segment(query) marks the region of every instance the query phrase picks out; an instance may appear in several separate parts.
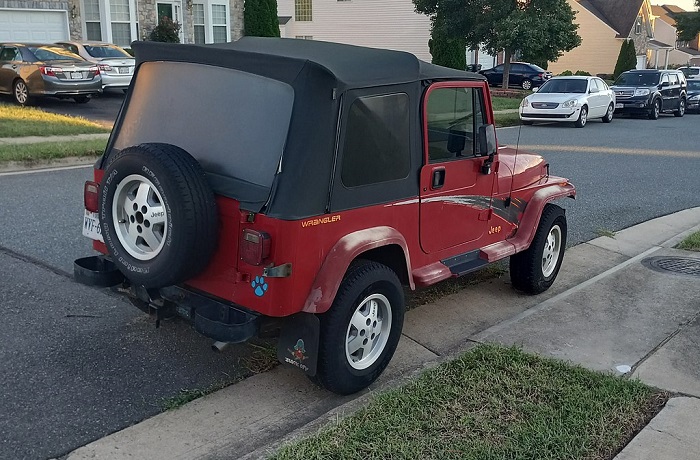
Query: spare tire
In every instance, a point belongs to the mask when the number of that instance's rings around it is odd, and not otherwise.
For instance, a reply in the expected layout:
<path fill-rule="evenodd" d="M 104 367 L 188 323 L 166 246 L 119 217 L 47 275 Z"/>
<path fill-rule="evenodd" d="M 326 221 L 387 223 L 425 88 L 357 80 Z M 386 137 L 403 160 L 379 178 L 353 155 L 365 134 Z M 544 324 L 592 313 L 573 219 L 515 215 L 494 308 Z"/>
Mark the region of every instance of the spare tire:
<path fill-rule="evenodd" d="M 205 269 L 215 250 L 218 240 L 218 216 L 214 195 L 198 162 L 183 149 L 169 144 L 148 143 L 126 148 L 114 155 L 105 170 L 101 185 L 99 208 L 101 229 L 105 244 L 116 266 L 132 283 L 150 288 L 157 288 L 177 284 L 195 276 Z"/>

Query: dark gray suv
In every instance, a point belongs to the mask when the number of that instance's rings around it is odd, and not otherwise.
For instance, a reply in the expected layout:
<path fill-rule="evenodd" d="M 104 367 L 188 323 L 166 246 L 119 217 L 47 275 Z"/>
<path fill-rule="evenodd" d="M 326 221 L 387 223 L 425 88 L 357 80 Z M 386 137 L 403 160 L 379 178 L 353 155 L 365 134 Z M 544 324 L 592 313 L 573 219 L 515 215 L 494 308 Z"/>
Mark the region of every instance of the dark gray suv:
<path fill-rule="evenodd" d="M 651 119 L 657 119 L 662 112 L 672 112 L 677 117 L 682 117 L 685 113 L 687 102 L 687 84 L 685 76 L 682 72 L 675 70 L 663 70 L 647 69 L 645 70 L 632 70 L 622 73 L 615 82 L 611 89 L 615 92 L 616 98 L 615 113 L 645 114 Z"/>

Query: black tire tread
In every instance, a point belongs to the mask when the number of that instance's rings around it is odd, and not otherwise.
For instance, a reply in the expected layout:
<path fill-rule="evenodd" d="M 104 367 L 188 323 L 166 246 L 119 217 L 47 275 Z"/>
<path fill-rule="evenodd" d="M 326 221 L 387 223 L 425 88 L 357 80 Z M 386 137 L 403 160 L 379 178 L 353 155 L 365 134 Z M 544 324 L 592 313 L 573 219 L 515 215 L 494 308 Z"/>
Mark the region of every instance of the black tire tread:
<path fill-rule="evenodd" d="M 161 287 L 176 284 L 194 276 L 204 269 L 214 253 L 218 240 L 218 218 L 214 194 L 208 185 L 204 171 L 196 160 L 184 150 L 174 145 L 159 143 L 146 143 L 124 149 L 109 159 L 109 165 L 128 155 L 142 156 L 146 154 L 167 171 L 169 181 L 178 192 L 176 204 L 181 208 L 183 219 L 190 223 L 177 231 L 186 232 L 186 240 L 191 241 L 196 239 L 198 245 L 190 245 L 185 252 L 179 252 L 179 258 L 184 262 L 167 268 L 162 274 L 148 283 L 147 287 Z"/>
<path fill-rule="evenodd" d="M 332 306 L 326 313 L 320 315 L 321 325 L 321 338 L 319 346 L 318 370 L 312 381 L 329 390 L 339 394 L 352 394 L 372 383 L 384 371 L 395 351 L 402 330 L 405 307 L 403 293 L 399 279 L 395 272 L 387 266 L 374 261 L 359 259 L 351 263 L 339 288 Z M 381 274 L 391 283 L 398 288 L 397 292 L 403 304 L 398 309 L 401 314 L 397 314 L 394 309 L 392 319 L 392 333 L 397 335 L 390 338 L 386 345 L 385 353 L 388 358 L 380 359 L 370 373 L 362 378 L 367 384 L 353 385 L 349 384 L 340 373 L 333 370 L 338 364 L 334 359 L 338 350 L 332 349 L 332 342 L 327 339 L 329 333 L 333 333 L 340 324 L 341 329 L 346 328 L 345 319 L 348 310 L 341 307 L 348 296 L 352 306 L 355 301 L 353 291 L 357 289 L 357 284 L 372 274 Z"/>
<path fill-rule="evenodd" d="M 513 287 L 521 291 L 531 294 L 538 294 L 547 290 L 557 275 L 563 259 L 566 244 L 567 234 L 566 221 L 563 222 L 562 235 L 562 251 L 558 265 L 553 274 L 550 282 L 543 285 L 538 275 L 541 269 L 539 258 L 538 251 L 539 246 L 544 244 L 544 240 L 547 236 L 550 228 L 559 217 L 565 217 L 565 213 L 562 208 L 549 202 L 545 207 L 540 218 L 541 219 L 532 242 L 527 250 L 514 255 L 510 257 L 510 276 Z"/>

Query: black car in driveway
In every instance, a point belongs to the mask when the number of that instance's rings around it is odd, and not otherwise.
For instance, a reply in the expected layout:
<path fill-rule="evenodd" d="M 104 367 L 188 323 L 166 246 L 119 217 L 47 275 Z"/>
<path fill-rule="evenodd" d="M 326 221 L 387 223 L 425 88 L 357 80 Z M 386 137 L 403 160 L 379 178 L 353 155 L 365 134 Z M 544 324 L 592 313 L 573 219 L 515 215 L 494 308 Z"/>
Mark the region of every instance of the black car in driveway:
<path fill-rule="evenodd" d="M 18 105 L 26 105 L 31 103 L 33 98 L 40 96 L 52 96 L 62 98 L 72 98 L 78 103 L 84 103 L 89 101 L 91 95 L 102 93 L 102 81 L 98 67 L 60 46 L 51 44 L 34 44 L 0 43 L 0 94 L 10 94 Z"/>
<path fill-rule="evenodd" d="M 687 82 L 685 76 L 681 71 L 673 70 L 642 69 L 623 72 L 616 80 L 612 88 L 616 96 L 616 113 L 642 114 L 646 115 L 651 119 L 657 119 L 662 112 L 671 112 L 678 117 L 682 117 L 685 113 L 687 101 Z"/>
<path fill-rule="evenodd" d="M 522 62 L 511 62 L 509 74 L 509 86 L 518 86 L 524 89 L 528 90 L 534 87 L 539 87 L 553 75 L 549 72 L 536 65 Z M 503 84 L 504 65 L 500 64 L 490 69 L 483 70 L 478 72 L 486 77 L 490 85 L 494 86 Z"/>

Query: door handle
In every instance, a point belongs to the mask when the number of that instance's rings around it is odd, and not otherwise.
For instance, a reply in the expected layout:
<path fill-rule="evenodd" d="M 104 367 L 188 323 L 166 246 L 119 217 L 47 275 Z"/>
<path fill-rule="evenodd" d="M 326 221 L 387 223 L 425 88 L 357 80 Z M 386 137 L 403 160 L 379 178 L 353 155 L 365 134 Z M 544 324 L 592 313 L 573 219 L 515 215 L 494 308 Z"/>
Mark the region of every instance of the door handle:
<path fill-rule="evenodd" d="M 442 188 L 445 182 L 445 176 L 446 172 L 444 167 L 440 167 L 442 168 L 437 168 L 433 170 L 432 176 L 431 189 L 437 189 Z"/>

